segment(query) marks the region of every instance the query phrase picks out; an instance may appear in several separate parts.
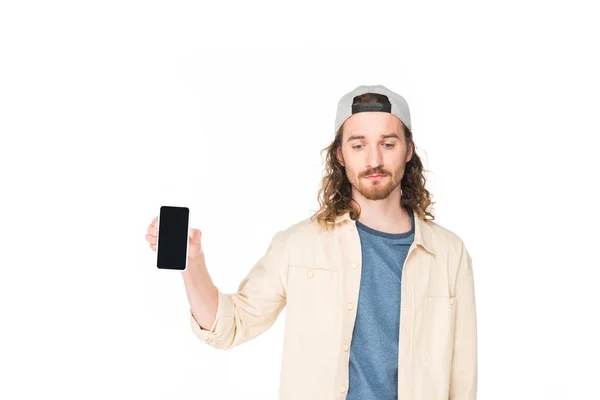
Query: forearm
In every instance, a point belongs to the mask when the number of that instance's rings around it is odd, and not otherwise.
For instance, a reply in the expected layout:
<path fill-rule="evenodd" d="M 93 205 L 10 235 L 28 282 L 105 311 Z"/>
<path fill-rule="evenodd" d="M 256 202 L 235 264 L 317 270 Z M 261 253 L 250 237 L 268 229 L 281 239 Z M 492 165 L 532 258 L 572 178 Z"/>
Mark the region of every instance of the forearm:
<path fill-rule="evenodd" d="M 208 273 L 203 254 L 183 272 L 186 290 L 190 304 L 191 314 L 189 318 L 192 329 L 198 338 L 218 349 L 226 350 L 243 343 L 263 333 L 274 323 L 286 303 L 284 280 L 287 263 L 285 248 L 287 237 L 280 232 L 274 236 L 266 253 L 254 266 L 239 285 L 236 293 L 224 293 L 214 285 Z"/>
<path fill-rule="evenodd" d="M 216 316 L 218 296 L 216 288 L 206 267 L 204 253 L 201 253 L 195 261 L 189 263 L 186 269 L 182 273 L 185 288 L 191 311 L 194 317 L 202 329 L 209 330 L 213 324 Z"/>

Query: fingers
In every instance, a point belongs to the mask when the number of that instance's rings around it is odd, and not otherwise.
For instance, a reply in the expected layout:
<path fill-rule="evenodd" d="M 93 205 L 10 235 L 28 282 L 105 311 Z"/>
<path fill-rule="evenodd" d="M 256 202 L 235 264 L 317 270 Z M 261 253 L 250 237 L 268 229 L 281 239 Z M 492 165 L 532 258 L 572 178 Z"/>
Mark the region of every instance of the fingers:
<path fill-rule="evenodd" d="M 156 244 L 157 242 L 157 236 L 152 235 L 146 232 L 145 239 L 149 244 Z"/>
<path fill-rule="evenodd" d="M 147 231 L 145 235 L 145 239 L 148 243 L 150 248 L 154 251 L 156 251 L 156 248 L 158 231 L 157 227 L 158 217 L 155 217 L 152 221 L 150 225 L 148 226 Z"/>
<path fill-rule="evenodd" d="M 147 232 L 145 236 L 145 239 L 148 243 L 150 248 L 154 251 L 156 251 L 157 240 L 157 236 L 151 234 Z"/>
<path fill-rule="evenodd" d="M 152 236 L 157 236 L 158 232 L 158 230 L 157 228 L 150 225 L 147 230 L 147 234 L 151 235 Z"/>

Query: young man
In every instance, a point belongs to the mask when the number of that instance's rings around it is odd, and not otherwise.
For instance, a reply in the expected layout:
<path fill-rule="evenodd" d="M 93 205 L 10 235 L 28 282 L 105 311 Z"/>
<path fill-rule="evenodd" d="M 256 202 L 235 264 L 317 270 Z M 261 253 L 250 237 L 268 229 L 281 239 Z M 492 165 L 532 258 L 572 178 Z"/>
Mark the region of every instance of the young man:
<path fill-rule="evenodd" d="M 393 400 L 474 400 L 477 392 L 477 336 L 474 285 L 471 258 L 462 240 L 454 233 L 433 222 L 431 196 L 424 186 L 423 166 L 415 151 L 408 105 L 403 97 L 380 85 L 358 87 L 341 98 L 338 104 L 333 142 L 326 150 L 326 171 L 319 194 L 320 210 L 313 216 L 276 233 L 266 253 L 254 266 L 239 286 L 237 293 L 225 294 L 213 285 L 207 270 L 200 242 L 201 231 L 192 230 L 188 268 L 182 273 L 190 304 L 190 324 L 197 337 L 217 349 L 229 349 L 263 334 L 274 322 L 287 305 L 280 389 L 280 400 Z M 147 238 L 155 251 L 156 217 L 148 230 Z"/>

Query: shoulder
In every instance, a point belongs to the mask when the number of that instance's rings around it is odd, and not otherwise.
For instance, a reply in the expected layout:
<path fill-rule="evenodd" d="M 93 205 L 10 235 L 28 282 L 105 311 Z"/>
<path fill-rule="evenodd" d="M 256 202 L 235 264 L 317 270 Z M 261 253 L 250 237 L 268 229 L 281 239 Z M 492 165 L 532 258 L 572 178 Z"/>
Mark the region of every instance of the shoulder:
<path fill-rule="evenodd" d="M 340 231 L 339 226 L 332 226 L 327 230 L 316 221 L 308 217 L 290 224 L 281 228 L 275 235 L 278 241 L 282 243 L 284 242 L 289 246 L 300 246 L 304 248 L 308 245 L 327 240 L 336 237 Z"/>
<path fill-rule="evenodd" d="M 289 238 L 295 238 L 308 239 L 312 237 L 319 236 L 326 232 L 317 222 L 312 220 L 309 218 L 305 218 L 288 225 L 280 230 L 278 233 Z M 332 232 L 333 230 L 328 231 Z"/>
<path fill-rule="evenodd" d="M 427 220 L 426 223 L 430 230 L 433 239 L 435 243 L 436 252 L 446 253 L 459 258 L 465 248 L 465 244 L 462 238 L 454 231 L 432 220 Z"/>

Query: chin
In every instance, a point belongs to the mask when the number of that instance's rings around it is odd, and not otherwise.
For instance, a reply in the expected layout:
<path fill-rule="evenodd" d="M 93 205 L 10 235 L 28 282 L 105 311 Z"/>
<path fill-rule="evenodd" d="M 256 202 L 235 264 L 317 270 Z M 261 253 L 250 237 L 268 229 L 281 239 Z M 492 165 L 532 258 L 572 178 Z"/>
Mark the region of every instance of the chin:
<path fill-rule="evenodd" d="M 362 190 L 360 192 L 363 196 L 364 197 L 370 200 L 379 200 L 387 198 L 391 193 L 391 191 L 387 188 L 378 188 L 377 190 L 373 190 L 372 189 Z"/>

